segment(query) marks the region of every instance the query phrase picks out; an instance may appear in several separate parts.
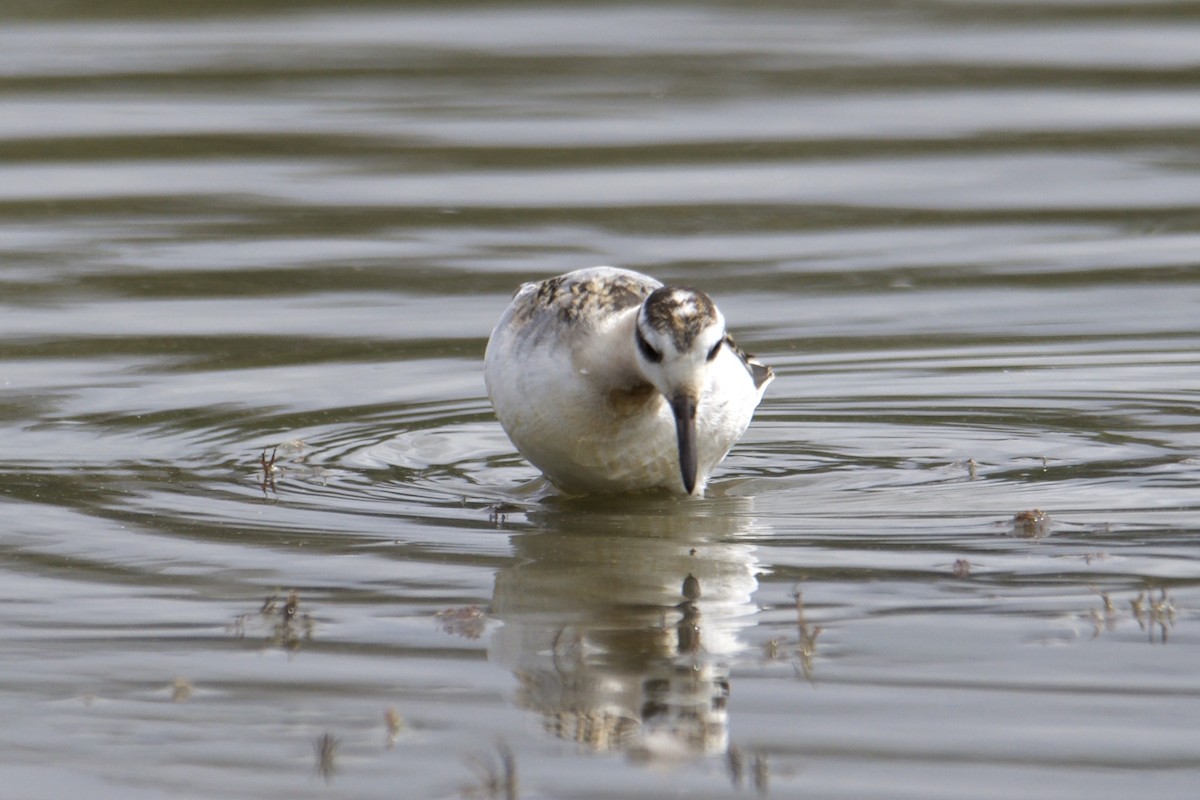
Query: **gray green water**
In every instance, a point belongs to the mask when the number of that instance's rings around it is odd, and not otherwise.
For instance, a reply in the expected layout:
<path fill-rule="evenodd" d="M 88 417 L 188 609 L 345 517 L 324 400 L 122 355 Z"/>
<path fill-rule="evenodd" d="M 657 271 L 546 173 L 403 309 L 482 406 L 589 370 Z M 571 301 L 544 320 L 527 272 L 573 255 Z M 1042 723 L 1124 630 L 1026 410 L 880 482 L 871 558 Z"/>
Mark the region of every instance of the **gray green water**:
<path fill-rule="evenodd" d="M 244 2 L 209 3 L 11 4 L 0 7 L 0 784 L 4 798 L 445 798 L 515 794 L 522 798 L 1106 798 L 1191 796 L 1200 773 L 1200 16 L 1194 2 L 673 3 L 420 5 Z M 703 287 L 718 300 L 739 340 L 778 372 L 755 423 L 702 500 L 565 501 L 521 490 L 535 476 L 500 432 L 483 393 L 481 358 L 488 331 L 519 282 L 604 262 Z M 265 482 L 259 456 L 278 447 L 276 472 Z"/>

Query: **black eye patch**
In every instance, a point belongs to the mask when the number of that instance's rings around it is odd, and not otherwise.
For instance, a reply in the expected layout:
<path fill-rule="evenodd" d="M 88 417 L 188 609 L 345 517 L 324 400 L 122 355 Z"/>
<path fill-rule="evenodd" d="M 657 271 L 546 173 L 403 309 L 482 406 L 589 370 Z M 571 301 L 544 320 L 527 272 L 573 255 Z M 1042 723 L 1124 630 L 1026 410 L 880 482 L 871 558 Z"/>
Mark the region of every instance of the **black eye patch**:
<path fill-rule="evenodd" d="M 662 361 L 662 354 L 651 346 L 644 337 L 639 327 L 635 329 L 635 336 L 637 345 L 643 357 L 650 363 L 658 363 Z"/>

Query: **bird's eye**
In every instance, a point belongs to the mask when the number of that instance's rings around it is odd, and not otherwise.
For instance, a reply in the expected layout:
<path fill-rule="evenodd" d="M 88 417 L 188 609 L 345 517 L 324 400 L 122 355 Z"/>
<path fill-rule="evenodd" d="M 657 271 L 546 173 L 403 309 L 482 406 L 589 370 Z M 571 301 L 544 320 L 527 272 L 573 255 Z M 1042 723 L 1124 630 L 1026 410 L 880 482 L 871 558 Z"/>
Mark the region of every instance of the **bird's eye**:
<path fill-rule="evenodd" d="M 662 354 L 651 346 L 644 337 L 639 326 L 636 330 L 635 336 L 637 345 L 643 357 L 650 363 L 658 363 L 662 361 Z"/>
<path fill-rule="evenodd" d="M 720 350 L 723 341 L 718 341 L 710 350 L 707 355 L 707 361 L 711 362 L 716 358 Z"/>

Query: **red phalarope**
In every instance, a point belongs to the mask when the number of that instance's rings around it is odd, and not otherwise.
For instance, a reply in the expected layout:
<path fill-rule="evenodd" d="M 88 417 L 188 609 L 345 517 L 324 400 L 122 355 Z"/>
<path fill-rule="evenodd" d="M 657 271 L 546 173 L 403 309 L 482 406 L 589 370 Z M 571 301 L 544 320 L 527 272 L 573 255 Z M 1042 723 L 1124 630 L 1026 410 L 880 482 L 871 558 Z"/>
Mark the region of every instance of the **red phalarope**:
<path fill-rule="evenodd" d="M 681 494 L 702 494 L 710 475 L 747 428 L 774 372 L 738 348 L 726 331 L 724 318 L 708 295 L 695 289 L 664 286 L 646 275 L 610 267 L 596 267 L 522 285 L 490 336 L 485 357 L 485 382 L 499 421 L 519 452 L 564 491 L 582 493 L 623 492 L 660 487 Z"/>

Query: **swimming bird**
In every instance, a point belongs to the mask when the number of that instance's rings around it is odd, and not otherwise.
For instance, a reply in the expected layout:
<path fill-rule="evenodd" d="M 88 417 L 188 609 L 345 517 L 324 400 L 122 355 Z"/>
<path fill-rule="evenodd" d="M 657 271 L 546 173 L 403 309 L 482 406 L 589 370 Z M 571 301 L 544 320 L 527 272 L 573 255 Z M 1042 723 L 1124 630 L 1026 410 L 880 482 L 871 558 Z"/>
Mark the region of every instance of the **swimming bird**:
<path fill-rule="evenodd" d="M 724 317 L 707 294 L 693 288 L 671 287 L 638 272 L 610 267 L 595 267 L 521 285 L 490 336 L 485 357 L 485 383 L 498 420 L 520 453 L 567 493 L 614 493 L 659 488 L 686 495 L 702 495 L 711 473 L 745 431 L 773 375 L 772 370 L 738 348 L 726 330 Z"/>

